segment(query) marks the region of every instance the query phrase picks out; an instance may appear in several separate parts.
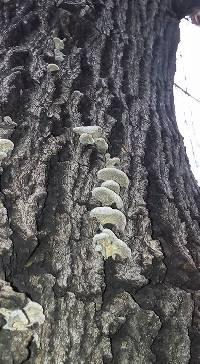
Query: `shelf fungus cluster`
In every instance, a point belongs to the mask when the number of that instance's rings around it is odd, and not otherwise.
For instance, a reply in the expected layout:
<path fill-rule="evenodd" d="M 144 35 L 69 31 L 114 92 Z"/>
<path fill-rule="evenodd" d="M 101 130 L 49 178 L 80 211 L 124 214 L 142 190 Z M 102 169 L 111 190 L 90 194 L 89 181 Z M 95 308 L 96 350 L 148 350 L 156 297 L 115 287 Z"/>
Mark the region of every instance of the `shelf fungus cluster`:
<path fill-rule="evenodd" d="M 97 173 L 98 179 L 102 182 L 100 187 L 95 187 L 92 192 L 92 197 L 102 205 L 91 210 L 90 215 L 91 217 L 96 219 L 100 225 L 101 232 L 97 234 L 92 238 L 95 245 L 95 250 L 101 253 L 106 260 L 110 257 L 114 259 L 119 255 L 122 259 L 131 257 L 131 250 L 122 240 L 117 237 L 113 231 L 109 228 L 107 226 L 115 227 L 119 232 L 123 233 L 126 225 L 126 218 L 123 212 L 119 210 L 123 209 L 123 201 L 119 195 L 120 191 L 120 188 L 128 188 L 129 182 L 127 175 L 119 169 L 120 162 L 119 158 L 110 158 L 110 154 L 106 153 L 106 166 Z"/>
<path fill-rule="evenodd" d="M 78 134 L 80 144 L 85 145 L 94 145 L 99 153 L 105 154 L 106 163 L 105 168 L 98 171 L 97 176 L 99 181 L 102 181 L 101 186 L 95 187 L 92 191 L 92 196 L 101 206 L 93 208 L 90 213 L 90 217 L 96 219 L 100 225 L 101 233 L 97 234 L 92 238 L 95 245 L 95 250 L 101 253 L 106 260 L 111 256 L 114 260 L 118 255 L 122 258 L 129 258 L 131 255 L 131 249 L 121 240 L 120 240 L 110 228 L 115 227 L 119 232 L 123 233 L 126 225 L 126 218 L 124 214 L 121 210 L 123 209 L 123 201 L 119 194 L 121 188 L 128 188 L 129 180 L 126 174 L 120 170 L 120 159 L 116 157 L 111 158 L 109 153 L 106 153 L 108 149 L 108 145 L 103 135 L 102 127 L 94 125 L 95 126 L 82 126 L 73 128 L 74 133 Z"/>
<path fill-rule="evenodd" d="M 108 148 L 108 145 L 104 137 L 103 136 L 103 132 L 101 127 L 97 126 L 79 126 L 81 127 L 77 127 L 73 128 L 73 131 L 77 134 L 79 135 L 79 142 L 83 145 L 95 145 L 99 153 L 105 154 Z"/>

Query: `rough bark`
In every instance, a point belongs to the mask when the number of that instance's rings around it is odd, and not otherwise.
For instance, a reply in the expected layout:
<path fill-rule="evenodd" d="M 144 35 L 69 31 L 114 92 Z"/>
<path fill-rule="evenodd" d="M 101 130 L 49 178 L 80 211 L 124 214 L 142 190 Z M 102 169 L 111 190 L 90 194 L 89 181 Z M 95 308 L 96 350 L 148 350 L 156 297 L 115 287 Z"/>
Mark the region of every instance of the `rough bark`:
<path fill-rule="evenodd" d="M 88 363 L 92 364 L 109 363 L 160 363 L 200 363 L 200 328 L 199 309 L 200 281 L 200 198 L 199 189 L 192 175 L 182 139 L 176 125 L 173 96 L 173 82 L 177 46 L 179 39 L 179 18 L 200 3 L 191 1 L 147 0 L 134 1 L 130 0 L 30 0 L 10 1 L 0 3 L 1 35 L 0 53 L 1 117 L 9 115 L 15 123 L 1 123 L 0 136 L 9 138 L 16 144 L 12 156 L 4 162 L 1 177 L 1 220 L 0 225 L 1 279 L 11 285 L 12 291 L 6 283 L 0 294 L 0 307 L 20 308 L 27 298 L 40 303 L 45 311 L 45 323 L 23 332 L 6 330 L 3 315 L 1 319 L 0 341 L 1 363 L 32 363 L 37 364 Z M 129 189 L 122 194 L 127 222 L 124 239 L 132 252 L 132 259 L 114 261 L 110 258 L 104 261 L 100 253 L 95 252 L 92 240 L 98 226 L 88 216 L 94 205 L 91 196 L 92 188 L 98 185 L 97 172 L 106 162 L 93 146 L 81 147 L 71 128 L 80 125 L 102 125 L 108 141 L 110 156 L 119 156 L 123 170 L 130 179 Z M 53 40 L 55 36 L 65 38 L 64 61 L 59 64 L 60 70 L 55 74 L 46 72 L 48 63 L 54 63 Z"/>

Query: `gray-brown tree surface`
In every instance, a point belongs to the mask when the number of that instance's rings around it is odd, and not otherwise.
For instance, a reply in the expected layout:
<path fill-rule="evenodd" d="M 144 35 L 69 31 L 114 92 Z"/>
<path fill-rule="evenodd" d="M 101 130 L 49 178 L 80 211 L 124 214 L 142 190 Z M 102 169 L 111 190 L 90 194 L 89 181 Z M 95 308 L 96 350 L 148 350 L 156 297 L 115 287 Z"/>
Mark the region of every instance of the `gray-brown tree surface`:
<path fill-rule="evenodd" d="M 180 19 L 200 5 L 200 0 L 7 0 L 0 0 L 0 136 L 11 139 L 15 145 L 12 155 L 2 164 L 0 220 L 0 309 L 21 309 L 28 298 L 41 304 L 46 318 L 43 325 L 35 325 L 24 331 L 5 329 L 5 317 L 0 314 L 0 363 L 64 364 L 129 364 L 200 363 L 200 192 L 189 166 L 182 138 L 177 128 L 174 109 L 173 86 Z M 91 197 L 91 190 L 98 185 L 97 171 L 105 166 L 105 158 L 91 146 L 81 147 L 72 129 L 81 125 L 101 125 L 108 140 L 110 155 L 120 157 L 122 170 L 128 175 L 130 182 L 129 188 L 122 195 L 127 223 L 123 239 L 132 251 L 131 259 L 103 260 L 102 255 L 96 251 L 92 239 L 97 230 L 97 224 L 88 217 L 95 204 Z M 65 38 L 64 59 L 59 65 L 59 73 L 48 73 L 48 63 L 55 63 L 53 37 Z"/>

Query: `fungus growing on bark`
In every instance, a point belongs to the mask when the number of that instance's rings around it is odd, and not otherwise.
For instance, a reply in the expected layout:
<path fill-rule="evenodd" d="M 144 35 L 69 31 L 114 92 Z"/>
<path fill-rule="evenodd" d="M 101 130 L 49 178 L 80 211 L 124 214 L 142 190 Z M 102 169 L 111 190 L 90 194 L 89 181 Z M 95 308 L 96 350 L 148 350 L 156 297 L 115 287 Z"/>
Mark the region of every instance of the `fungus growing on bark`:
<path fill-rule="evenodd" d="M 94 141 L 94 142 L 96 146 L 98 151 L 101 153 L 105 154 L 108 148 L 108 145 L 105 139 L 101 137 L 102 138 L 96 138 Z"/>
<path fill-rule="evenodd" d="M 3 117 L 3 119 L 4 123 L 13 125 L 14 126 L 18 125 L 12 120 L 13 119 L 9 116 L 7 115 Z"/>
<path fill-rule="evenodd" d="M 61 62 L 64 60 L 64 55 L 60 50 L 56 49 L 54 51 L 55 59 L 56 61 Z"/>
<path fill-rule="evenodd" d="M 61 40 L 60 38 L 56 37 L 53 38 L 55 48 L 58 50 L 60 50 L 64 49 L 64 40 L 66 39 Z"/>
<path fill-rule="evenodd" d="M 107 152 L 105 156 L 106 158 L 106 168 L 115 167 L 115 168 L 119 168 L 120 164 L 120 159 L 118 157 L 110 158 L 110 154 L 108 153 Z"/>
<path fill-rule="evenodd" d="M 7 139 L 0 139 L 0 162 L 7 157 L 7 155 L 11 153 L 14 147 L 14 143 L 11 140 Z"/>
<path fill-rule="evenodd" d="M 118 169 L 113 167 L 108 167 L 110 168 L 105 168 L 98 171 L 97 176 L 99 180 L 105 180 L 103 181 L 112 180 L 118 183 L 121 187 L 128 188 L 129 182 L 129 180 L 126 174 L 122 171 Z"/>
<path fill-rule="evenodd" d="M 103 187 L 105 187 L 113 191 L 117 194 L 121 193 L 120 192 L 120 185 L 116 182 L 112 180 L 108 180 L 104 182 L 100 185 Z"/>
<path fill-rule="evenodd" d="M 94 140 L 92 136 L 90 134 L 84 133 L 81 135 L 80 134 L 79 142 L 84 145 L 92 145 L 94 144 Z"/>
<path fill-rule="evenodd" d="M 0 152 L 0 161 L 1 161 L 7 157 L 7 154 L 4 152 Z"/>
<path fill-rule="evenodd" d="M 0 152 L 6 153 L 6 154 L 10 152 L 12 152 L 13 148 L 14 148 L 14 144 L 11 140 L 7 139 L 0 139 Z"/>
<path fill-rule="evenodd" d="M 55 72 L 59 71 L 59 69 L 58 65 L 54 64 L 48 64 L 47 69 L 49 72 Z"/>
<path fill-rule="evenodd" d="M 96 218 L 99 223 L 103 226 L 107 224 L 110 224 L 116 226 L 118 230 L 122 231 L 123 232 L 125 228 L 126 224 L 126 218 L 124 214 L 120 211 L 116 209 L 112 209 L 111 207 L 97 207 L 93 209 L 92 209 L 90 213 L 90 215 L 92 218 Z"/>
<path fill-rule="evenodd" d="M 79 126 L 81 127 L 77 127 L 73 128 L 73 131 L 78 134 L 81 135 L 87 133 L 85 134 L 90 134 L 94 139 L 97 138 L 101 137 L 102 135 L 102 128 L 98 126 Z"/>
<path fill-rule="evenodd" d="M 0 308 L 0 314 L 4 316 L 6 323 L 3 327 L 3 329 L 5 329 L 13 331 L 17 330 L 18 331 L 24 331 L 26 330 L 34 324 L 38 324 L 40 325 L 44 323 L 45 319 L 45 317 L 43 313 L 43 309 L 41 305 L 39 303 L 29 300 L 29 301 L 25 306 L 23 309 L 17 309 L 13 310 L 5 308 Z"/>
<path fill-rule="evenodd" d="M 23 309 L 25 312 L 28 318 L 29 322 L 29 326 L 34 324 L 36 323 L 40 324 L 39 325 L 44 323 L 45 319 L 45 317 L 43 313 L 43 309 L 41 305 L 39 303 L 29 300 L 29 301 Z"/>
<path fill-rule="evenodd" d="M 116 206 L 119 210 L 120 209 L 123 207 L 123 203 L 121 197 L 116 193 L 110 189 L 106 187 L 102 187 L 103 186 L 99 187 L 93 188 L 92 195 L 97 201 L 101 202 L 103 206 L 110 206 L 114 204 L 116 204 Z"/>
<path fill-rule="evenodd" d="M 1 308 L 0 310 L 0 314 L 2 314 L 3 315 L 5 320 L 6 320 L 6 324 L 3 327 L 3 329 L 6 329 L 12 331 L 23 331 L 27 330 L 28 322 L 28 320 L 26 316 L 21 309 L 12 310 Z"/>
<path fill-rule="evenodd" d="M 119 239 L 117 237 L 110 229 L 103 229 L 102 233 L 97 234 L 93 237 L 93 241 L 96 245 L 95 250 L 101 252 L 104 258 L 107 259 L 111 257 L 115 260 L 116 255 L 117 255 L 124 259 L 126 258 L 130 258 L 131 256 L 131 251 L 129 247 L 128 247 L 126 243 Z"/>

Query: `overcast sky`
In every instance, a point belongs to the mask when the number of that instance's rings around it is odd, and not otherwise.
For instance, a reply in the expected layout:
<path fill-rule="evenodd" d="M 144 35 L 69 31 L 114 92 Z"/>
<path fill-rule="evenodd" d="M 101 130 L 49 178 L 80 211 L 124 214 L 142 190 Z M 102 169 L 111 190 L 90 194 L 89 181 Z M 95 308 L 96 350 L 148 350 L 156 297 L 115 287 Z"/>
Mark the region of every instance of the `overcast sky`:
<path fill-rule="evenodd" d="M 182 91 L 175 87 L 174 90 L 176 113 L 178 126 L 181 133 L 184 138 L 184 142 L 186 147 L 188 157 L 190 161 L 191 167 L 195 177 L 200 185 L 200 90 L 200 53 L 199 49 L 200 31 L 200 27 L 194 25 L 186 20 L 182 20 L 180 25 L 181 31 L 181 42 L 180 42 L 177 54 L 177 69 L 175 77 L 175 83 L 179 85 L 183 89 L 193 96 L 193 97 L 188 96 Z"/>

